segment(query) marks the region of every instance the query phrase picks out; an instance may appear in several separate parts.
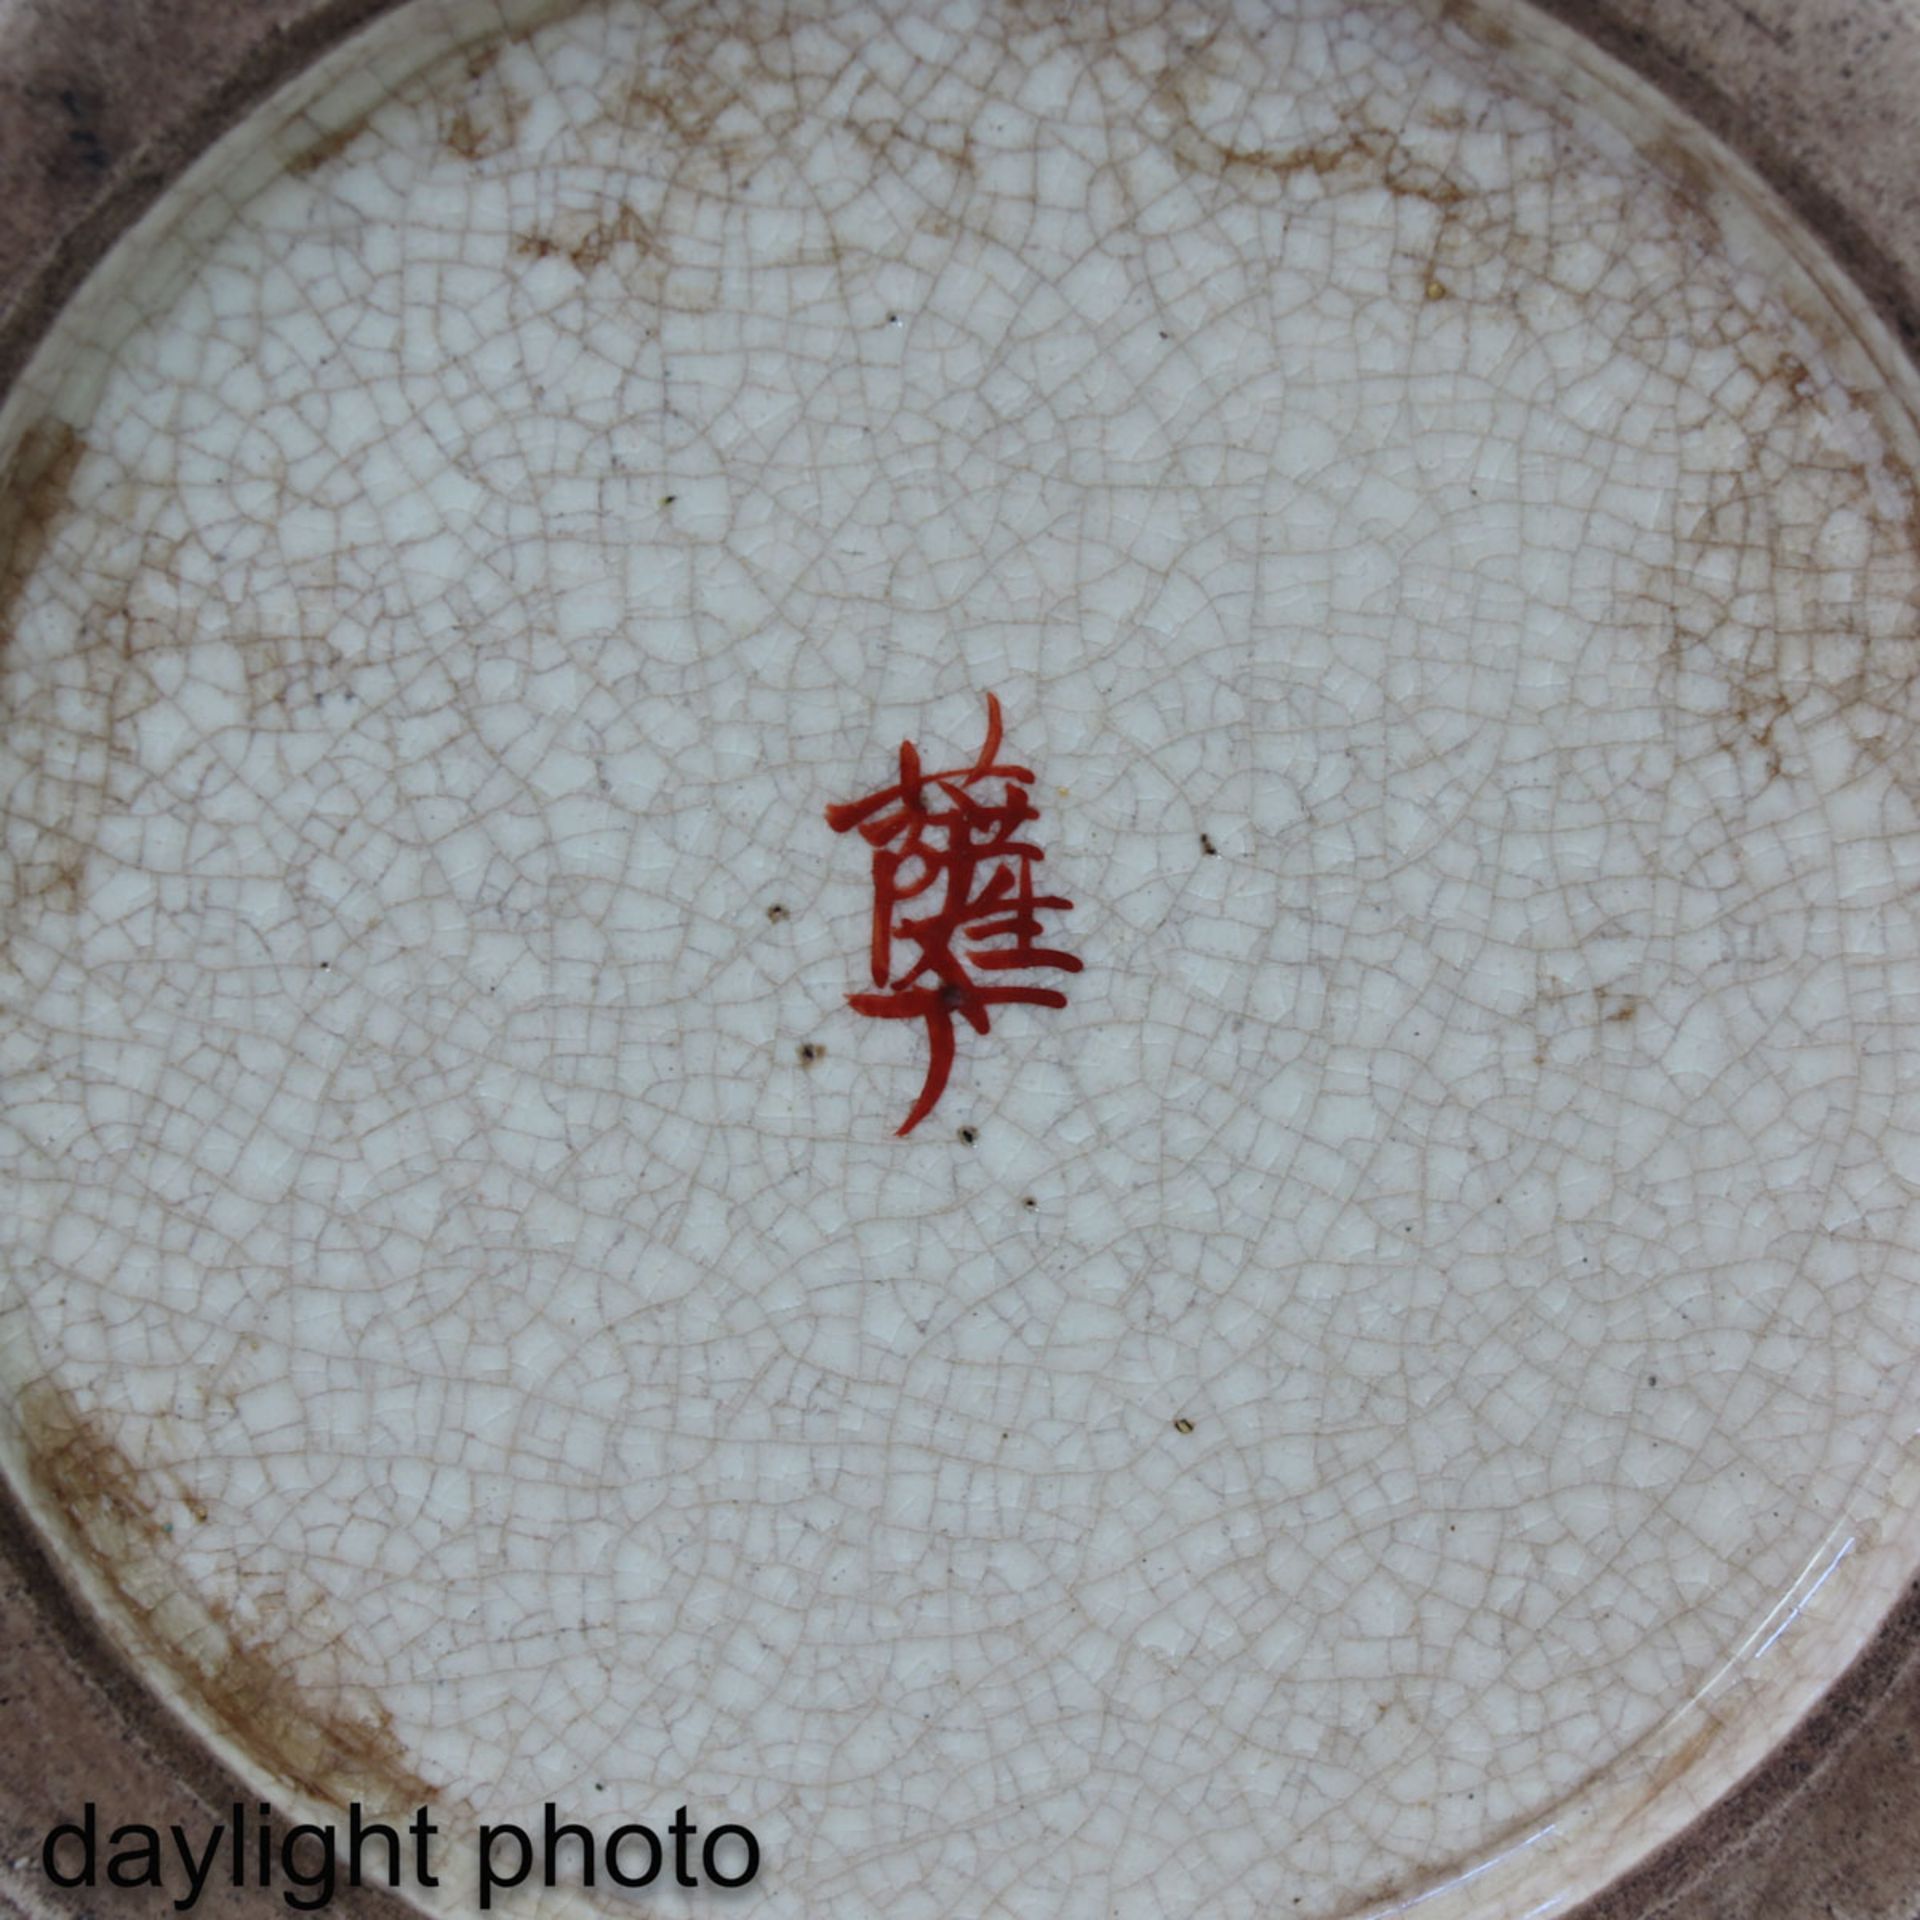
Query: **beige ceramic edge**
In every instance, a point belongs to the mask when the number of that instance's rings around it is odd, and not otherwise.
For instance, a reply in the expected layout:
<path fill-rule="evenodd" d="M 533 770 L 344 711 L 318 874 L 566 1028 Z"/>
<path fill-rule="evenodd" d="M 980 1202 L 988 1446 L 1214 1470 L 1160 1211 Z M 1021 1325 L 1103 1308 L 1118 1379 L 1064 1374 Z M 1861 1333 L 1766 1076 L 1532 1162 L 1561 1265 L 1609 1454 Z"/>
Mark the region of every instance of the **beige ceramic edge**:
<path fill-rule="evenodd" d="M 369 0 L 0 0 L 0 395 L 83 273 L 179 170 L 253 103 L 388 3 Z M 1920 81 L 1920 0 L 1543 0 L 1546 7 L 1649 77 L 1756 166 L 1828 244 L 1912 351 L 1920 351 Z M 1920 1915 L 1920 1582 L 1915 1582 L 1841 1681 L 1764 1766 L 1683 1834 L 1581 1910 L 1582 1916 L 1875 1920 Z M 3 1486 L 0 1493 L 0 1916 L 39 1920 L 87 1911 L 52 1899 L 36 1867 L 40 1836 L 85 1799 L 139 1808 L 146 1819 L 195 1825 L 246 1789 L 154 1699 L 67 1587 Z M 236 1916 L 285 1911 L 277 1893 L 209 1891 L 198 1911 Z M 387 1897 L 343 1893 L 332 1910 L 361 1916 L 406 1912 Z"/>

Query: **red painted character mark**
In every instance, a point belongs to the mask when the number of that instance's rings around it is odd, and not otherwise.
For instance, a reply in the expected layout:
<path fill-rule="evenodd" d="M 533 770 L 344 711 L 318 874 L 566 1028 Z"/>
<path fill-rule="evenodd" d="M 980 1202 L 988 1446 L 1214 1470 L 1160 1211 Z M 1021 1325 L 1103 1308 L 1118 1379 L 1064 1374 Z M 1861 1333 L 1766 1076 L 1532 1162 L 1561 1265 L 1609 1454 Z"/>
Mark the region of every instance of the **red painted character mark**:
<path fill-rule="evenodd" d="M 1067 995 L 1051 987 L 982 983 L 968 969 L 992 977 L 1020 968 L 1048 968 L 1074 974 L 1083 968 L 1079 958 L 1038 944 L 1042 911 L 1071 911 L 1071 900 L 1034 891 L 1033 869 L 1045 854 L 1018 831 L 1039 816 L 1027 793 L 1036 776 L 1026 767 L 999 760 L 1004 728 L 999 701 L 989 694 L 986 741 L 971 767 L 925 772 L 913 742 L 901 743 L 898 782 L 863 799 L 827 807 L 826 820 L 836 833 L 857 830 L 871 847 L 875 896 L 871 950 L 872 991 L 848 994 L 854 1010 L 876 1018 L 924 1020 L 931 1056 L 923 1089 L 897 1133 L 907 1135 L 934 1108 L 946 1086 L 955 1054 L 955 1020 L 962 1019 L 980 1035 L 989 1032 L 989 1008 L 1007 1003 L 1064 1008 Z M 906 911 L 919 901 L 930 911 Z"/>

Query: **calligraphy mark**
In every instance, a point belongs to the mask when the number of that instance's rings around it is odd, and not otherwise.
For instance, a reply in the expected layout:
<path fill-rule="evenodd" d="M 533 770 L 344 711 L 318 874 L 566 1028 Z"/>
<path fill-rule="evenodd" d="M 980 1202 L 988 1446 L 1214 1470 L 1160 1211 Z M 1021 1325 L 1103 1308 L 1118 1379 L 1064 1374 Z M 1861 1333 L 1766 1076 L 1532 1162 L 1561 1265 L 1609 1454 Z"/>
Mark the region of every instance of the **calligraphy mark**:
<path fill-rule="evenodd" d="M 989 693 L 985 742 L 971 767 L 925 772 L 913 741 L 902 741 L 897 782 L 857 801 L 828 805 L 825 820 L 837 834 L 856 830 L 872 850 L 874 902 L 869 962 L 874 991 L 848 994 L 853 1010 L 873 1018 L 920 1020 L 926 1027 L 930 1059 L 921 1092 L 896 1134 L 906 1136 L 932 1111 L 946 1088 L 956 1052 L 956 1020 L 982 1035 L 989 1033 L 991 1007 L 1014 1004 L 1061 1009 L 1067 996 L 1057 988 L 1000 982 L 997 977 L 1018 968 L 1081 972 L 1081 959 L 1041 943 L 1041 914 L 1071 911 L 1070 899 L 1035 891 L 1034 869 L 1046 856 L 1021 830 L 1040 817 L 1030 798 L 1033 770 L 1000 758 L 1004 727 L 999 700 Z"/>

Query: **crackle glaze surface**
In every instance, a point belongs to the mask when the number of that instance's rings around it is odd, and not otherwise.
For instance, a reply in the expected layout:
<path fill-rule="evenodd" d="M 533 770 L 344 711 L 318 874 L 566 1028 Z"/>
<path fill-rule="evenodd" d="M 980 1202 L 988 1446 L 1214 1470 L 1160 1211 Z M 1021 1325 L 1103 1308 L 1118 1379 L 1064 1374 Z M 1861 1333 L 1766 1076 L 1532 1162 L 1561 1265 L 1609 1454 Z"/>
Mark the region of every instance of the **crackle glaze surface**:
<path fill-rule="evenodd" d="M 1566 1899 L 1697 1808 L 1773 1741 L 1900 1584 L 1920 1272 L 1914 627 L 1920 584 L 1908 422 L 1872 330 L 1640 102 L 1577 74 L 1564 48 L 1384 6 L 861 9 L 731 3 L 520 22 L 417 8 L 206 166 L 50 350 L 7 412 L 0 1137 L 20 1175 L 0 1318 L 12 1471 L 150 1657 L 263 1779 L 489 1819 L 696 1812 L 753 1824 L 769 1912 L 916 1915 L 1332 1914 L 1416 1896 L 1480 1913 Z M 821 810 L 885 779 L 900 739 L 964 762 L 990 690 L 1039 780 L 1049 879 L 1075 898 L 1071 1005 L 1001 1013 L 914 1138 L 892 1137 L 921 1066 L 908 1034 L 847 1011 L 867 951 L 867 869 Z"/>

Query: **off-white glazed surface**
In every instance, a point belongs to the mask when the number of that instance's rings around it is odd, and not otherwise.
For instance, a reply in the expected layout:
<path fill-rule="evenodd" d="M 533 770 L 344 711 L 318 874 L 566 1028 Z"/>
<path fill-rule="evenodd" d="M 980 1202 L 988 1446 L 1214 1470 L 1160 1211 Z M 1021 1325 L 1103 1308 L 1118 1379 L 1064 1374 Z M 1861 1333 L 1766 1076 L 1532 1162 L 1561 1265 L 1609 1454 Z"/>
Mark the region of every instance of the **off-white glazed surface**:
<path fill-rule="evenodd" d="M 4 669 L 4 1152 L 20 1172 L 0 1333 L 30 1485 L 54 1395 L 152 1503 L 144 1596 L 173 1581 L 313 1711 L 389 1717 L 394 1749 L 449 1810 L 748 1820 L 766 1848 L 765 1910 L 839 1916 L 1321 1914 L 1408 1894 L 1545 1829 L 1546 1887 L 1578 1883 L 1560 1857 L 1712 1746 L 1679 1708 L 1764 1641 L 1739 1709 L 1765 1729 L 1839 1652 L 1772 1637 L 1811 1587 L 1832 1614 L 1899 1577 L 1888 1492 L 1912 1421 L 1920 1167 L 1913 490 L 1809 281 L 1729 256 L 1702 201 L 1514 55 L 1398 8 L 956 12 L 729 6 L 587 11 L 429 69 L 335 139 L 316 118 L 142 312 L 74 441 L 25 416 L 61 494 L 9 582 Z M 1003 700 L 1082 973 L 1063 1012 L 1005 1011 L 913 1139 L 892 1137 L 921 1071 L 911 1031 L 854 1017 L 871 908 L 865 861 L 821 811 L 884 781 L 903 736 L 943 764 L 972 756 L 988 690 Z"/>

